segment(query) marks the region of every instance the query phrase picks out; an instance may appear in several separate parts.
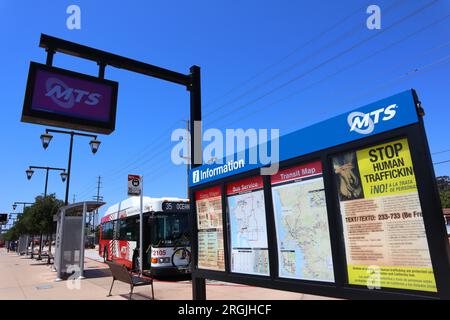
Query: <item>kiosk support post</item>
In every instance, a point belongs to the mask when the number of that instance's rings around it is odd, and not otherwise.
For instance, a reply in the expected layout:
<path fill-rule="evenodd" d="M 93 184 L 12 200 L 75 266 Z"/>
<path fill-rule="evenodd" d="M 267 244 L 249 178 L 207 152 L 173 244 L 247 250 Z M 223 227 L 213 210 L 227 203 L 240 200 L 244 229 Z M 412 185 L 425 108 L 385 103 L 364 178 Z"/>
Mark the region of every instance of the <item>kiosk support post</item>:
<path fill-rule="evenodd" d="M 84 277 L 84 263 L 85 235 L 85 226 L 86 216 L 87 206 L 85 201 L 83 204 L 82 224 L 81 233 L 81 238 L 80 257 L 79 265 L 80 271 L 80 279 L 83 279 Z"/>
<path fill-rule="evenodd" d="M 190 69 L 191 73 L 190 100 L 190 120 L 191 144 L 190 148 L 191 160 L 191 168 L 194 168 L 202 164 L 202 150 L 201 117 L 201 88 L 200 67 L 196 66 L 192 66 Z M 194 272 L 192 275 L 192 292 L 194 300 L 206 300 L 206 287 L 205 278 L 196 277 Z M 194 218 L 195 212 L 192 208 L 191 224 L 192 233 L 194 242 L 197 237 L 194 237 L 195 231 L 195 220 Z M 194 198 L 193 193 L 190 192 L 190 199 L 191 207 L 194 208 Z M 192 251 L 193 258 L 193 265 L 196 261 L 197 252 Z"/>
<path fill-rule="evenodd" d="M 144 254 L 143 245 L 143 195 L 144 191 L 143 182 L 144 177 L 145 176 L 141 175 L 141 182 L 140 203 L 140 211 L 139 222 L 140 220 L 139 227 L 140 232 L 139 241 L 139 271 L 142 276 L 143 273 L 143 252 Z"/>
<path fill-rule="evenodd" d="M 60 246 L 56 248 L 57 252 L 55 252 L 55 259 L 58 259 L 58 261 L 54 261 L 54 267 L 57 266 L 56 270 L 57 272 L 57 276 L 55 280 L 56 282 L 61 281 L 62 281 L 62 273 L 61 269 L 62 261 L 62 250 L 61 246 Z M 58 236 L 60 242 L 62 241 L 62 237 L 64 230 L 65 209 L 63 209 L 59 218 L 60 220 L 60 227 L 59 234 L 57 234 L 57 242 L 58 240 Z"/>

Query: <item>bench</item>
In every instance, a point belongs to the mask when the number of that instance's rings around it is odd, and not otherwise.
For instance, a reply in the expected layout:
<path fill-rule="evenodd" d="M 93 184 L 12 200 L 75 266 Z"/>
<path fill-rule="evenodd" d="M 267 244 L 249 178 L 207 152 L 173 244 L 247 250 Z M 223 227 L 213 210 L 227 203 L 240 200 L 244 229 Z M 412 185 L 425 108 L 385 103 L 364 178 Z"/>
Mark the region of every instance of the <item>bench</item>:
<path fill-rule="evenodd" d="M 120 281 L 130 285 L 129 301 L 130 301 L 133 293 L 134 287 L 142 286 L 151 285 L 152 297 L 152 301 L 154 298 L 153 279 L 148 278 L 144 278 L 140 276 L 136 276 L 131 274 L 124 265 L 119 264 L 112 262 L 106 261 L 106 263 L 110 269 L 111 273 L 112 273 L 113 279 L 110 290 L 108 296 L 111 296 L 112 289 L 115 281 Z"/>

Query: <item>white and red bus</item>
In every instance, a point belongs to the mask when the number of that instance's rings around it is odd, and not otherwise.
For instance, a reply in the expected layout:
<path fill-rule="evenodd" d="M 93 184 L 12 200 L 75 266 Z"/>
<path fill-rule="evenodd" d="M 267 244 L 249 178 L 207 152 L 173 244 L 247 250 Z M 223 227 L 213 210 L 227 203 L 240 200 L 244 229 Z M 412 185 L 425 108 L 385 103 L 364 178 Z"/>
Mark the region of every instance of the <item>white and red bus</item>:
<path fill-rule="evenodd" d="M 143 197 L 144 214 L 143 235 L 143 268 L 144 272 L 153 275 L 163 275 L 189 272 L 191 259 L 190 249 L 189 220 L 190 205 L 188 199 L 174 198 L 157 198 Z M 99 254 L 106 260 L 122 264 L 133 271 L 139 269 L 139 229 L 140 197 L 131 197 L 108 208 L 104 216 L 101 220 L 100 229 Z"/>

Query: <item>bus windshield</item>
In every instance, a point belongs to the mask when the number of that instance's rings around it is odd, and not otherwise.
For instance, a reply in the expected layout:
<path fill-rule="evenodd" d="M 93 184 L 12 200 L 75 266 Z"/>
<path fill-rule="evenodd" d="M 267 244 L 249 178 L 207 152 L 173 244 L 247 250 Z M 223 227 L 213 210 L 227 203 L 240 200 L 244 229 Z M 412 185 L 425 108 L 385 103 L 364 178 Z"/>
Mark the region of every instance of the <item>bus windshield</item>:
<path fill-rule="evenodd" d="M 189 246 L 189 238 L 188 215 L 185 213 L 182 214 L 178 213 L 163 213 L 159 214 L 155 214 L 152 219 L 152 223 L 151 242 L 153 247 L 164 247 L 185 246 Z"/>

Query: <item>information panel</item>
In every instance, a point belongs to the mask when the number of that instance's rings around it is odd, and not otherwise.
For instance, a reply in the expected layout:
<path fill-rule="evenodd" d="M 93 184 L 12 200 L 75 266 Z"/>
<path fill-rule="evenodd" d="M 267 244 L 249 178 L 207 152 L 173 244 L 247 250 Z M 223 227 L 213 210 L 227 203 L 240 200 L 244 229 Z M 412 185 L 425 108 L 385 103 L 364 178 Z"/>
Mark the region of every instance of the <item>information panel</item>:
<path fill-rule="evenodd" d="M 322 175 L 322 166 L 319 160 L 308 164 L 293 167 L 280 171 L 271 178 L 273 202 L 277 235 L 279 267 L 279 277 L 296 279 L 334 282 L 334 276 L 330 237 L 324 187 Z"/>
<path fill-rule="evenodd" d="M 227 198 L 229 213 L 231 248 L 231 271 L 238 273 L 262 275 L 269 275 L 269 262 L 266 219 L 263 185 L 263 178 L 260 176 L 231 183 L 227 185 Z"/>
<path fill-rule="evenodd" d="M 343 222 L 349 283 L 369 287 L 394 288 L 436 292 L 436 287 L 417 189 L 413 166 L 407 138 L 339 155 L 333 158 L 334 174 L 338 191 Z"/>
<path fill-rule="evenodd" d="M 222 200 L 220 186 L 196 192 L 195 193 L 197 220 L 198 234 L 198 269 L 205 269 L 225 271 L 224 256 L 223 234 L 222 213 Z"/>

